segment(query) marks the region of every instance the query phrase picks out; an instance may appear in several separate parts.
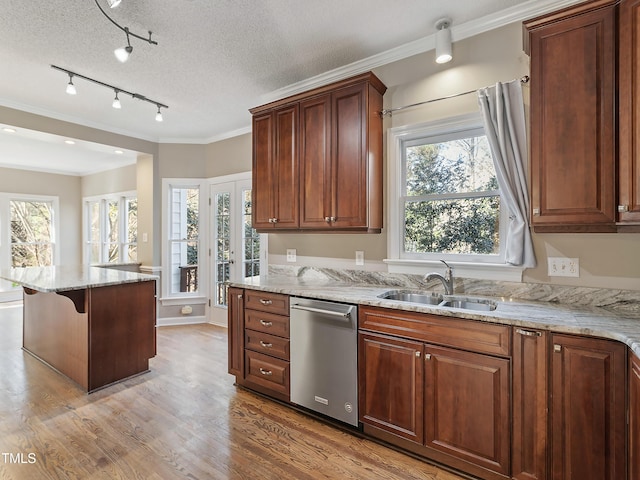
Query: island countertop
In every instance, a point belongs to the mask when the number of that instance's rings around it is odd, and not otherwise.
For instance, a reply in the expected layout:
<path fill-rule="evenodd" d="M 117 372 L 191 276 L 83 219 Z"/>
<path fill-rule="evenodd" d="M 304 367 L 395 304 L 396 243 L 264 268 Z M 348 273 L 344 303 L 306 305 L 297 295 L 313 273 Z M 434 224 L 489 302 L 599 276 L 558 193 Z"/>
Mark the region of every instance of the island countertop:
<path fill-rule="evenodd" d="M 56 292 L 123 284 L 157 280 L 158 276 L 122 270 L 82 265 L 68 265 L 64 266 L 32 267 L 17 267 L 0 271 L 0 278 L 14 282 L 24 287 L 41 292 Z"/>

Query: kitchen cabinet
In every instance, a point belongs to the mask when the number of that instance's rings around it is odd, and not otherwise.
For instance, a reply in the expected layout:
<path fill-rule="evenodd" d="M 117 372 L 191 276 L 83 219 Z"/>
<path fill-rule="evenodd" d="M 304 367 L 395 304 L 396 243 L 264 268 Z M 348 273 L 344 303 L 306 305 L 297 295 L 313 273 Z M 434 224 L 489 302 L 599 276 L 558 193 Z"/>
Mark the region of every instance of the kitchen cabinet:
<path fill-rule="evenodd" d="M 288 402 L 290 395 L 289 334 L 289 296 L 246 289 L 230 288 L 229 293 L 230 298 L 228 315 L 229 329 L 229 373 L 236 376 L 236 383 L 277 399 Z"/>
<path fill-rule="evenodd" d="M 551 479 L 556 480 L 617 480 L 626 478 L 626 347 L 616 342 L 592 338 L 558 334 L 552 334 L 550 401 L 550 444 Z"/>
<path fill-rule="evenodd" d="M 548 334 L 543 331 L 513 327 L 512 388 L 513 415 L 512 456 L 512 479 L 517 480 L 544 480 L 548 478 L 547 450 L 548 446 L 547 438 L 548 378 Z"/>
<path fill-rule="evenodd" d="M 252 219 L 254 228 L 261 230 L 271 230 L 279 228 L 296 228 L 298 224 L 298 198 L 299 192 L 298 183 L 297 136 L 298 109 L 297 105 L 290 105 L 257 115 L 252 118 L 253 151 L 252 204 Z"/>
<path fill-rule="evenodd" d="M 640 0 L 624 0 L 620 3 L 619 24 L 619 64 L 618 68 L 619 122 L 619 162 L 618 185 L 619 192 L 618 215 L 619 229 L 632 228 L 627 226 L 640 224 Z"/>
<path fill-rule="evenodd" d="M 617 0 L 597 0 L 588 2 L 524 22 L 525 32 L 525 49 L 530 55 L 531 82 L 530 99 L 531 191 L 532 225 L 536 232 L 616 232 L 616 90 Z"/>
<path fill-rule="evenodd" d="M 253 188 L 254 228 L 260 231 L 343 231 L 380 232 L 382 227 L 382 117 L 382 96 L 387 88 L 371 73 L 367 73 L 253 109 Z M 282 125 L 277 124 L 275 114 L 288 112 Z M 277 212 L 286 205 L 287 218 L 283 220 Z M 283 189 L 281 181 L 287 183 Z"/>
<path fill-rule="evenodd" d="M 237 377 L 241 381 L 244 377 L 244 295 L 244 290 L 239 288 L 229 287 L 228 294 L 228 373 Z"/>
<path fill-rule="evenodd" d="M 640 359 L 634 355 L 630 353 L 629 368 L 629 480 L 640 480 Z"/>
<path fill-rule="evenodd" d="M 426 314 L 360 306 L 359 315 L 359 346 L 360 418 L 366 433 L 399 445 L 432 459 L 486 479 L 508 478 L 510 471 L 511 408 L 510 387 L 510 327 Z"/>

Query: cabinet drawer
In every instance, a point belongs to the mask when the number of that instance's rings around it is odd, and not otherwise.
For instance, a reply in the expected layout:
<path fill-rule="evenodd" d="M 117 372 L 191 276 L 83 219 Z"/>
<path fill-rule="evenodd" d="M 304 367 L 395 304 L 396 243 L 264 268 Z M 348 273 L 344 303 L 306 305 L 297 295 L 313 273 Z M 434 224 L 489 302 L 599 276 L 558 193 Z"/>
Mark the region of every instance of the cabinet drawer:
<path fill-rule="evenodd" d="M 361 306 L 359 310 L 359 328 L 447 346 L 457 347 L 466 350 L 496 355 L 509 356 L 511 352 L 511 342 L 510 327 L 470 320 L 428 314 L 373 307 Z"/>
<path fill-rule="evenodd" d="M 250 290 L 245 290 L 245 308 L 284 315 L 289 315 L 289 296 L 280 294 Z"/>
<path fill-rule="evenodd" d="M 246 370 L 245 381 L 251 382 L 279 393 L 288 397 L 290 394 L 290 379 L 289 362 L 248 350 L 245 350 L 245 366 Z"/>
<path fill-rule="evenodd" d="M 253 330 L 245 330 L 245 348 L 262 353 L 277 357 L 284 360 L 289 360 L 289 339 L 284 338 Z"/>
<path fill-rule="evenodd" d="M 247 309 L 245 312 L 245 328 L 286 338 L 289 338 L 289 317 L 287 316 L 273 314 L 265 312 L 256 311 Z"/>

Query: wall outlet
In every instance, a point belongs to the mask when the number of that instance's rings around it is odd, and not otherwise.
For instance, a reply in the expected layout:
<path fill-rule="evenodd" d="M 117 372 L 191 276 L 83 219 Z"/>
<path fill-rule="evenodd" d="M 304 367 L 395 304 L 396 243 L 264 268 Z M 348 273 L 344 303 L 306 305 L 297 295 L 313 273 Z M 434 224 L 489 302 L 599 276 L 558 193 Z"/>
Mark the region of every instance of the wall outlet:
<path fill-rule="evenodd" d="M 297 255 L 296 253 L 296 249 L 287 249 L 286 253 L 287 257 L 287 262 L 296 262 Z"/>
<path fill-rule="evenodd" d="M 579 258 L 553 257 L 548 257 L 548 275 L 551 276 L 574 277 L 579 277 Z"/>
<path fill-rule="evenodd" d="M 363 266 L 364 264 L 364 251 L 355 251 L 355 262 L 357 266 Z"/>

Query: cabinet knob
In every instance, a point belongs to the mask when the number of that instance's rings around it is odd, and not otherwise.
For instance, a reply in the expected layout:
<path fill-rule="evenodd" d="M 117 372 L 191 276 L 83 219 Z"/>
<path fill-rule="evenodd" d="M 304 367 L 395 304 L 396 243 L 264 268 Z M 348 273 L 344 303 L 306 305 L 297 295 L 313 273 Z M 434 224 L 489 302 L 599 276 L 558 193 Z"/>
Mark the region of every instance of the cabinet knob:
<path fill-rule="evenodd" d="M 275 223 L 273 224 L 278 223 L 278 218 L 273 218 L 273 223 Z"/>
<path fill-rule="evenodd" d="M 620 213 L 624 213 L 629 211 L 629 206 L 627 205 L 618 205 L 618 212 Z"/>
<path fill-rule="evenodd" d="M 267 305 L 271 305 L 273 303 L 272 300 L 266 299 L 261 299 L 259 300 L 261 304 L 266 306 Z"/>
<path fill-rule="evenodd" d="M 325 217 L 324 219 L 326 223 L 330 223 L 331 219 L 330 217 Z"/>
<path fill-rule="evenodd" d="M 266 370 L 262 368 L 259 369 L 259 370 L 261 374 L 266 376 L 270 376 L 272 375 L 272 371 L 270 370 Z"/>
<path fill-rule="evenodd" d="M 264 348 L 272 348 L 273 346 L 273 344 L 271 343 L 267 343 L 261 340 L 260 343 L 260 345 Z"/>
<path fill-rule="evenodd" d="M 267 327 L 271 327 L 273 325 L 272 322 L 263 320 L 260 320 L 260 322 L 263 326 Z"/>
<path fill-rule="evenodd" d="M 519 329 L 519 328 L 515 330 L 516 332 L 517 333 L 524 336 L 535 336 L 539 337 L 543 334 L 541 332 L 535 331 L 529 331 L 521 329 Z"/>
<path fill-rule="evenodd" d="M 558 353 L 562 351 L 562 346 L 558 344 L 554 344 L 553 348 L 554 352 Z"/>
<path fill-rule="evenodd" d="M 430 360 L 431 358 L 431 354 L 427 353 L 425 355 L 425 360 Z"/>
<path fill-rule="evenodd" d="M 420 357 L 421 355 L 422 354 L 418 351 L 416 351 L 415 354 L 416 357 Z"/>
<path fill-rule="evenodd" d="M 536 216 L 540 215 L 540 209 L 538 208 L 533 208 L 533 215 L 537 215 Z"/>

